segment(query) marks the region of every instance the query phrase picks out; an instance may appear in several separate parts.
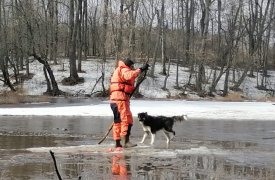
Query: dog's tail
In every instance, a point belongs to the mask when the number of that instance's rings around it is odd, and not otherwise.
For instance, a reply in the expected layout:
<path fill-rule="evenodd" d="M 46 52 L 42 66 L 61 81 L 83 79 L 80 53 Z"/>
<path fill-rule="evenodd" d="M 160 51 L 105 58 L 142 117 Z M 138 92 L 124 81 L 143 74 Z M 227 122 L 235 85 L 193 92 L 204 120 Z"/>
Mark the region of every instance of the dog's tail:
<path fill-rule="evenodd" d="M 175 120 L 173 121 L 187 121 L 188 120 L 187 115 L 183 115 L 179 116 L 175 116 L 171 117 Z"/>

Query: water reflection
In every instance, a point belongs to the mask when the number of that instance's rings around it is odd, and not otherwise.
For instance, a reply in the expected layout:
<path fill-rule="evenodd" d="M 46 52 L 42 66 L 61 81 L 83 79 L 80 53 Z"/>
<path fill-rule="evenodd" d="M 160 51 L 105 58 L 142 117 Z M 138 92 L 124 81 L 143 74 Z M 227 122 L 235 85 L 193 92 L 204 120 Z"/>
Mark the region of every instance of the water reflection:
<path fill-rule="evenodd" d="M 121 154 L 116 154 L 111 157 L 112 159 L 112 173 L 115 177 L 118 176 L 120 178 L 126 179 L 130 179 L 131 172 L 130 163 L 126 164 L 126 159 L 130 159 L 130 157 L 120 153 Z"/>
<path fill-rule="evenodd" d="M 2 171 L 1 170 L 0 179 L 43 179 L 55 179 L 54 169 L 52 169 L 50 164 L 46 163 L 27 163 L 25 164 L 14 164 L 13 166 L 9 166 L 9 168 Z"/>
<path fill-rule="evenodd" d="M 156 179 L 160 180 L 181 179 L 270 179 L 270 180 L 275 178 L 275 170 L 272 165 L 270 167 L 262 165 L 247 165 L 243 163 L 231 161 L 224 157 L 213 155 L 185 155 L 179 154 L 175 157 L 161 157 L 141 156 L 133 154 L 122 153 L 114 154 L 99 153 L 95 154 L 86 152 L 88 153 L 60 154 L 56 154 L 56 158 L 61 176 L 65 179 L 77 179 L 81 176 L 81 179 L 134 179 L 141 180 Z M 1 169 L 6 169 L 1 172 L 1 178 L 6 179 L 12 178 L 31 179 L 54 179 L 57 177 L 54 170 L 54 166 L 49 154 L 44 153 L 35 155 L 28 153 L 15 156 L 12 159 L 9 163 L 2 163 Z"/>
<path fill-rule="evenodd" d="M 220 147 L 224 149 L 238 149 L 252 147 L 256 147 L 257 145 L 257 143 L 249 142 L 232 141 L 212 141 L 212 144 L 216 146 Z"/>
<path fill-rule="evenodd" d="M 34 147 L 47 147 L 64 146 L 70 142 L 72 142 L 69 144 L 76 144 L 80 143 L 79 141 L 83 142 L 83 138 L 77 137 L 66 137 L 46 136 L 36 136 L 22 135 L 18 136 L 14 135 L 0 135 L 0 149 L 5 150 L 19 150 Z"/>
<path fill-rule="evenodd" d="M 83 160 L 87 158 L 79 156 L 69 157 L 75 159 L 63 159 L 57 158 L 62 176 L 63 178 L 68 179 L 76 179 L 80 177 L 83 179 L 177 179 L 181 177 L 188 177 L 188 171 L 181 171 L 181 167 L 176 164 L 170 163 L 170 165 L 163 163 L 173 161 L 173 159 L 165 159 L 151 158 L 147 159 L 149 163 L 144 162 L 143 160 L 139 160 L 135 157 L 126 156 L 123 154 L 116 154 L 111 156 L 102 157 L 99 159 L 90 159 L 89 161 Z M 18 177 L 25 174 L 25 177 L 35 177 L 40 176 L 39 174 L 43 175 L 48 178 L 51 177 L 52 179 L 55 175 L 48 172 L 54 172 L 53 165 L 51 164 L 42 168 L 41 166 L 33 167 L 32 164 L 28 164 L 25 166 L 17 166 L 11 170 L 7 177 L 12 177 L 11 174 L 16 172 L 18 175 Z M 29 173 L 25 172 L 36 172 L 37 174 L 33 176 Z M 135 170 L 133 167 L 131 170 L 131 166 L 135 167 Z"/>
<path fill-rule="evenodd" d="M 267 168 L 255 166 L 250 166 L 240 165 L 228 162 L 224 159 L 211 156 L 181 156 L 176 159 L 165 159 L 166 162 L 170 162 L 170 165 L 164 164 L 162 165 L 157 163 L 162 162 L 158 159 L 148 159 L 152 162 L 146 162 L 137 166 L 136 171 L 137 169 L 138 177 L 135 179 L 158 179 L 162 180 L 169 179 L 270 179 L 270 180 L 275 178 L 275 170 L 271 168 Z"/>
<path fill-rule="evenodd" d="M 30 136 L 0 136 L 0 149 L 20 149 L 32 147 L 51 146 L 56 146 L 55 140 L 59 138 L 48 136 L 48 137 Z"/>

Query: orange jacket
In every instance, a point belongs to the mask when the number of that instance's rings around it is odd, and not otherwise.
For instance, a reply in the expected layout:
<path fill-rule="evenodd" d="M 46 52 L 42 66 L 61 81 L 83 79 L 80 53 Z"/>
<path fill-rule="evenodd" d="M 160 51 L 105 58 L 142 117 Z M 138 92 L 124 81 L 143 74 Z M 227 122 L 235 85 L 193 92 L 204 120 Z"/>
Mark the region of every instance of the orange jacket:
<path fill-rule="evenodd" d="M 129 96 L 133 91 L 135 88 L 134 83 L 135 85 L 135 79 L 140 73 L 141 72 L 140 69 L 133 70 L 129 67 L 125 65 L 123 61 L 119 61 L 118 63 L 118 67 L 115 70 L 111 78 L 110 91 L 110 99 L 115 101 L 116 100 L 120 100 L 124 101 L 125 100 L 129 100 Z"/>

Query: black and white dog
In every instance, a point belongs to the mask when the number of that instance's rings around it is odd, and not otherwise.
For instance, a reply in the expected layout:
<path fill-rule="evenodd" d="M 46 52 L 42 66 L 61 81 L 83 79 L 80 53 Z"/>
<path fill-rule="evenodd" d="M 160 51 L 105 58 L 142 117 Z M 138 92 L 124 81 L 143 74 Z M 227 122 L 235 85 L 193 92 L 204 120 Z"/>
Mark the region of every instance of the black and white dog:
<path fill-rule="evenodd" d="M 151 134 L 151 145 L 153 145 L 155 140 L 155 135 L 157 131 L 162 130 L 163 130 L 164 134 L 167 139 L 167 145 L 169 145 L 170 141 L 171 140 L 172 140 L 175 135 L 175 131 L 173 130 L 173 126 L 175 121 L 182 121 L 187 120 L 187 115 L 177 116 L 168 117 L 164 116 L 151 116 L 146 113 L 148 112 L 141 112 L 143 113 L 138 113 L 138 117 L 139 121 L 143 127 L 144 133 L 143 137 L 140 143 L 144 143 L 145 140 L 149 133 Z M 172 133 L 173 135 L 170 139 L 170 137 L 169 133 Z"/>

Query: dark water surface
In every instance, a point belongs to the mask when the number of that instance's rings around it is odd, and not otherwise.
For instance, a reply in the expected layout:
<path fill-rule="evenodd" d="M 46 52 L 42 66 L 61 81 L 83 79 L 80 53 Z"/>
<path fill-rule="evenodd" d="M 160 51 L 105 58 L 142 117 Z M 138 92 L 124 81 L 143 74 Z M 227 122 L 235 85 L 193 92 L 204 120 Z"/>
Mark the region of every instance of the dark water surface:
<path fill-rule="evenodd" d="M 160 132 L 156 135 L 156 141 L 154 146 L 149 146 L 149 138 L 145 144 L 133 149 L 118 153 L 108 153 L 107 148 L 114 146 L 110 135 L 100 146 L 96 145 L 111 124 L 112 117 L 71 117 L 33 116 L 29 117 L 9 116 L 1 116 L 0 121 L 0 179 L 58 179 L 55 170 L 53 161 L 49 152 L 51 149 L 55 154 L 58 169 L 63 179 L 100 179 L 141 179 L 148 180 L 207 179 L 275 179 L 275 123 L 270 121 L 231 121 L 191 120 L 175 125 L 176 136 L 169 148 L 166 148 L 164 135 Z M 143 132 L 138 122 L 135 122 L 132 134 L 132 141 L 137 142 L 141 140 Z"/>

